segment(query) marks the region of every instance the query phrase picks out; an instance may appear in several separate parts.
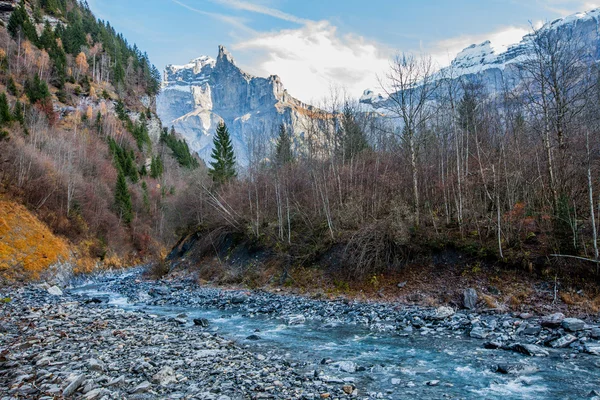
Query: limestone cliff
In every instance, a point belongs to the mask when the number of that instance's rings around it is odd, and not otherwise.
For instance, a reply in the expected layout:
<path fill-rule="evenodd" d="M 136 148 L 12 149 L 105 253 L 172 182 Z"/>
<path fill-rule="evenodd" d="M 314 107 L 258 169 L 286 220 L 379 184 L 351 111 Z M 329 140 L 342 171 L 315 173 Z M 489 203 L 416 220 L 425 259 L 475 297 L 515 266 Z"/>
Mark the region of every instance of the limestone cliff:
<path fill-rule="evenodd" d="M 157 101 L 157 112 L 165 125 L 175 126 L 177 132 L 184 136 L 192 150 L 196 151 L 202 159 L 209 161 L 212 148 L 213 135 L 219 122 L 224 121 L 229 128 L 238 162 L 243 166 L 248 164 L 253 148 L 260 147 L 259 156 L 268 156 L 267 145 L 276 134 L 280 124 L 284 124 L 293 131 L 296 143 L 301 142 L 304 136 L 305 116 L 312 108 L 289 95 L 278 76 L 274 75 L 267 78 L 255 77 L 241 70 L 236 64 L 232 56 L 223 46 L 219 46 L 219 52 L 216 60 L 206 56 L 200 57 L 185 65 L 167 65 L 164 75 L 163 89 Z"/>

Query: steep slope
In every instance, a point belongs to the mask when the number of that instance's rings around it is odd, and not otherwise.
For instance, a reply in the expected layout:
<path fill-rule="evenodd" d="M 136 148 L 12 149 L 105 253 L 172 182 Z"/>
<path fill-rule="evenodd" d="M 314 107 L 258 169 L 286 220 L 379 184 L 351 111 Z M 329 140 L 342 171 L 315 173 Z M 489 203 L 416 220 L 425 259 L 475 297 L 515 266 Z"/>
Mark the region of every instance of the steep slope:
<path fill-rule="evenodd" d="M 130 44 L 106 22 L 97 20 L 86 4 L 71 0 L 53 2 L 25 0 L 12 9 L 3 7 L 9 22 L 0 26 L 0 197 L 8 202 L 0 204 L 0 215 L 7 215 L 0 223 L 0 277 L 34 277 L 52 266 L 66 265 L 63 269 L 129 265 L 158 259 L 163 249 L 171 246 L 181 227 L 190 224 L 188 199 L 197 197 L 191 190 L 200 179 L 206 179 L 206 173 L 177 134 L 164 129 L 153 108 L 160 85 L 160 74 L 137 47 Z"/>
<path fill-rule="evenodd" d="M 281 123 L 291 128 L 295 134 L 296 140 L 302 140 L 305 129 L 305 115 L 313 108 L 288 95 L 279 77 L 274 75 L 267 78 L 256 77 L 246 73 L 237 67 L 232 56 L 223 46 L 219 46 L 219 53 L 216 60 L 206 56 L 200 57 L 183 66 L 170 65 L 166 69 L 164 75 L 163 89 L 157 100 L 157 113 L 166 125 L 172 125 L 188 142 L 192 150 L 197 152 L 203 160 L 209 160 L 212 149 L 212 141 L 214 132 L 218 123 L 223 120 L 229 127 L 238 161 L 242 166 L 249 162 L 251 141 L 256 140 L 263 143 L 273 137 Z"/>

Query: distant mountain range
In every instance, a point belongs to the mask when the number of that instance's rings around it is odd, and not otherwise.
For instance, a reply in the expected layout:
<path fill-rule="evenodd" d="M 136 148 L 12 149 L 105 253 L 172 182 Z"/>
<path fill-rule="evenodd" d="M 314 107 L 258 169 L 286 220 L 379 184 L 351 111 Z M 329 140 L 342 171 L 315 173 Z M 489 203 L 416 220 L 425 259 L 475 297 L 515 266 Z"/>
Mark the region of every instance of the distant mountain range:
<path fill-rule="evenodd" d="M 524 36 L 520 42 L 508 47 L 506 51 L 496 53 L 490 41 L 472 45 L 462 50 L 449 65 L 436 73 L 433 79 L 439 79 L 446 77 L 479 83 L 491 92 L 499 91 L 505 88 L 512 88 L 519 84 L 518 67 L 533 57 L 533 33 Z M 545 24 L 539 29 L 540 33 L 554 31 L 565 40 L 576 40 L 580 41 L 579 45 L 588 52 L 589 60 L 596 61 L 600 60 L 600 9 L 595 9 L 590 11 L 577 13 Z M 361 103 L 371 105 L 377 108 L 384 106 L 387 97 L 375 89 L 366 89 L 360 99 Z"/>
<path fill-rule="evenodd" d="M 205 160 L 209 160 L 212 147 L 212 139 L 217 123 L 222 120 L 229 126 L 237 157 L 242 166 L 248 164 L 253 147 L 258 143 L 263 146 L 274 137 L 279 125 L 283 123 L 293 131 L 295 140 L 300 142 L 304 139 L 307 115 L 313 107 L 298 100 L 288 94 L 279 77 L 274 75 L 267 78 L 255 77 L 243 71 L 236 65 L 232 56 L 223 46 L 219 46 L 219 52 L 216 60 L 206 56 L 200 57 L 185 65 L 168 65 L 164 73 L 163 90 L 157 101 L 157 113 L 166 125 L 174 125 L 177 131 L 184 136 L 194 151 Z M 518 84 L 517 67 L 532 56 L 532 35 L 528 34 L 517 44 L 511 46 L 504 52 L 496 53 L 489 41 L 469 46 L 459 53 L 449 66 L 436 73 L 435 78 L 446 76 L 480 83 L 489 91 L 497 91 Z M 566 39 L 576 37 L 583 42 L 583 47 L 589 52 L 590 60 L 600 60 L 600 8 L 552 21 L 544 25 L 541 30 L 555 30 Z M 385 105 L 386 97 L 374 89 L 366 89 L 359 102 L 379 109 Z"/>

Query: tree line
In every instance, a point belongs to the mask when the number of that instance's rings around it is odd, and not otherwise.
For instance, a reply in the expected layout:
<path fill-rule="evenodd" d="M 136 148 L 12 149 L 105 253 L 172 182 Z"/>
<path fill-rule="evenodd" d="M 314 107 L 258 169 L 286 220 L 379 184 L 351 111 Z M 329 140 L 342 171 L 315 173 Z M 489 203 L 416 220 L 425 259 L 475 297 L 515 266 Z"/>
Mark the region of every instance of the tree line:
<path fill-rule="evenodd" d="M 228 141 L 219 139 L 213 152 L 212 177 L 219 184 L 218 195 L 206 193 L 202 225 L 230 229 L 293 258 L 294 265 L 308 266 L 323 260 L 323 255 L 341 247 L 341 260 L 334 268 L 351 277 L 394 270 L 413 254 L 452 246 L 481 258 L 511 265 L 545 268 L 566 257 L 576 257 L 595 272 L 598 265 L 597 223 L 600 210 L 599 183 L 599 126 L 600 72 L 588 48 L 589 44 L 575 29 L 542 29 L 531 32 L 531 55 L 502 74 L 499 82 L 491 87 L 482 75 L 459 76 L 452 66 L 438 71 L 427 55 L 399 54 L 380 83 L 388 98 L 377 109 L 367 108 L 336 92 L 303 121 L 304 138 L 293 137 L 283 126 L 271 134 L 268 145 L 254 149 L 249 168 L 237 179 L 221 165 Z"/>

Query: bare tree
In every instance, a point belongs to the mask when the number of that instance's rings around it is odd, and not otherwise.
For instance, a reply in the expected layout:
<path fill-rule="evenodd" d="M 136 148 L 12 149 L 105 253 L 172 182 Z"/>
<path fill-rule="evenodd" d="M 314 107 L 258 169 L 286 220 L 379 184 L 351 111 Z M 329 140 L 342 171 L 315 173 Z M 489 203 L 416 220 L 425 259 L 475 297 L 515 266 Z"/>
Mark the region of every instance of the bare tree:
<path fill-rule="evenodd" d="M 433 99 L 433 95 L 438 84 L 438 80 L 434 79 L 432 59 L 424 55 L 419 57 L 409 54 L 398 54 L 390 66 L 390 70 L 387 76 L 387 82 L 383 82 L 382 86 L 389 99 L 385 103 L 385 107 L 394 117 L 399 119 L 401 123 L 401 131 L 400 136 L 403 146 L 407 147 L 411 169 L 413 198 L 415 213 L 415 222 L 418 227 L 420 220 L 419 170 L 418 159 L 418 133 L 426 128 L 426 124 L 434 114 L 434 108 L 430 103 Z"/>

